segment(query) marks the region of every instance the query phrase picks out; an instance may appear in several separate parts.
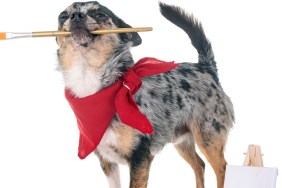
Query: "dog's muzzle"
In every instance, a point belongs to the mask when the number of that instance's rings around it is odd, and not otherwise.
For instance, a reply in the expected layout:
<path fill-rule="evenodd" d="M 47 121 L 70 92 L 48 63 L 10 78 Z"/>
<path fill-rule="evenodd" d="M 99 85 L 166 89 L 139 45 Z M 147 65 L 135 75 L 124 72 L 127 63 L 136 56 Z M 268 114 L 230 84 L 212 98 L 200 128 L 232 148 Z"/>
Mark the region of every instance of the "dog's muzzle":
<path fill-rule="evenodd" d="M 75 12 L 71 14 L 70 17 L 71 22 L 75 23 L 79 23 L 86 20 L 86 14 L 85 14 L 81 12 Z"/>
<path fill-rule="evenodd" d="M 70 26 L 71 36 L 71 37 L 75 39 L 78 42 L 76 43 L 85 44 L 89 42 L 90 42 L 93 37 L 89 32 L 87 28 L 86 23 L 87 15 L 81 12 L 75 12 L 70 15 L 71 28 Z"/>
<path fill-rule="evenodd" d="M 70 17 L 71 25 L 71 29 L 70 27 L 71 32 L 78 30 L 83 30 L 87 31 L 86 24 L 85 26 L 86 17 L 87 17 L 84 13 L 80 12 L 75 12 L 71 14 Z"/>

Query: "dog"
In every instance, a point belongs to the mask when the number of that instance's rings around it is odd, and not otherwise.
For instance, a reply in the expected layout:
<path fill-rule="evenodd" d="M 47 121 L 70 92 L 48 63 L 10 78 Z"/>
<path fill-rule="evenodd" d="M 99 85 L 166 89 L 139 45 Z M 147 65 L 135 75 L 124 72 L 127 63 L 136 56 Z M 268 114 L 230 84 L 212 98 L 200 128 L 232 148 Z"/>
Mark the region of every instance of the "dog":
<path fill-rule="evenodd" d="M 167 72 L 142 78 L 142 86 L 133 96 L 140 110 L 152 124 L 154 130 L 154 134 L 143 134 L 139 131 L 122 123 L 118 115 L 114 116 L 102 139 L 94 152 L 100 160 L 101 167 L 107 177 L 110 188 L 121 188 L 118 164 L 128 164 L 130 171 L 130 188 L 146 188 L 148 182 L 150 167 L 155 155 L 168 143 L 172 143 L 181 156 L 189 163 L 194 170 L 197 188 L 203 188 L 205 163 L 198 155 L 195 148 L 196 144 L 212 167 L 216 175 L 218 188 L 223 188 L 226 164 L 224 151 L 228 135 L 234 123 L 234 112 L 232 102 L 223 90 L 219 80 L 216 63 L 211 44 L 205 35 L 202 25 L 194 16 L 187 13 L 180 7 L 159 2 L 160 13 L 168 20 L 186 32 L 198 53 L 198 63 L 179 63 L 179 67 Z M 91 35 L 90 31 L 99 29 L 120 28 L 132 27 L 114 14 L 111 10 L 95 1 L 89 2 L 76 2 L 65 9 L 58 17 L 59 24 L 58 29 L 71 32 L 71 36 L 57 36 L 56 40 L 58 44 L 58 67 L 62 73 L 65 86 L 75 98 L 83 98 L 93 94 L 117 82 L 134 63 L 130 49 L 141 44 L 142 40 L 138 33 L 116 33 L 100 35 Z"/>

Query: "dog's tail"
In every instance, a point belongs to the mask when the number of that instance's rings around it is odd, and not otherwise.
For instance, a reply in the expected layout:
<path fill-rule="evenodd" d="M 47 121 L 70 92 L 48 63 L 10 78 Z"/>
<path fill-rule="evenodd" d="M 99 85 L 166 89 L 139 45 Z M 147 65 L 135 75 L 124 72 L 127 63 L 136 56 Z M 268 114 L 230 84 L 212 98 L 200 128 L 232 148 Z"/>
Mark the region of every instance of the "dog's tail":
<path fill-rule="evenodd" d="M 188 35 L 192 43 L 192 44 L 196 49 L 198 53 L 199 57 L 199 63 L 200 63 L 209 67 L 208 68 L 213 70 L 217 73 L 216 63 L 214 59 L 214 56 L 211 44 L 207 38 L 206 37 L 201 23 L 196 20 L 193 16 L 188 14 L 182 9 L 180 7 L 168 5 L 164 3 L 160 2 L 159 4 L 162 15 L 167 19 L 185 31 Z"/>

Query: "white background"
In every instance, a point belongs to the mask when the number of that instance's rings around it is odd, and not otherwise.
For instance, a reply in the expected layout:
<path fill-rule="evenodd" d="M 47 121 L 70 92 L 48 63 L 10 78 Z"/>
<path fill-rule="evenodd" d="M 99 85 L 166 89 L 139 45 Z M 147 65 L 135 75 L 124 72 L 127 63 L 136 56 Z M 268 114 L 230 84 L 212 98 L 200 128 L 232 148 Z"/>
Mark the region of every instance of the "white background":
<path fill-rule="evenodd" d="M 64 87 L 61 75 L 56 69 L 56 55 L 57 45 L 54 38 L 37 38 L 0 41 L 0 188 L 17 188 L 24 187 L 35 188 L 82 187 L 86 188 L 97 187 L 107 187 L 107 182 L 95 156 L 91 155 L 83 161 L 77 157 L 78 131 L 75 118 L 64 97 Z M 247 148 L 249 144 L 256 144 L 260 145 L 264 154 L 264 165 L 268 167 L 276 167 L 282 171 L 281 136 L 281 117 L 282 95 L 281 86 L 282 76 L 281 72 L 282 16 L 281 7 L 278 0 L 238 0 L 234 1 L 214 0 L 165 0 L 164 2 L 179 5 L 195 15 L 203 24 L 207 36 L 212 43 L 218 66 L 220 79 L 223 87 L 234 103 L 236 118 L 236 124 L 230 134 L 226 150 L 226 158 L 229 164 L 236 165 L 242 165 Z M 154 32 L 140 33 L 144 44 L 132 50 L 135 60 L 145 56 L 150 56 L 169 61 L 169 60 L 197 62 L 197 54 L 185 33 L 164 19 L 158 11 L 158 1 L 154 0 L 133 1 L 127 0 L 112 1 L 108 0 L 99 1 L 108 7 L 129 24 L 134 27 L 153 26 Z M 0 31 L 30 31 L 57 30 L 57 15 L 71 4 L 72 0 L 51 1 L 15 0 L 1 2 L 0 17 Z M 152 166 L 149 183 L 149 187 L 195 187 L 194 175 L 189 165 L 180 158 L 172 146 L 168 145 L 155 159 Z M 206 161 L 206 188 L 212 188 L 216 187 L 215 175 Z M 128 187 L 128 171 L 126 166 L 121 166 L 122 182 L 123 187 Z M 277 187 L 282 187 L 281 174 L 277 181 Z"/>

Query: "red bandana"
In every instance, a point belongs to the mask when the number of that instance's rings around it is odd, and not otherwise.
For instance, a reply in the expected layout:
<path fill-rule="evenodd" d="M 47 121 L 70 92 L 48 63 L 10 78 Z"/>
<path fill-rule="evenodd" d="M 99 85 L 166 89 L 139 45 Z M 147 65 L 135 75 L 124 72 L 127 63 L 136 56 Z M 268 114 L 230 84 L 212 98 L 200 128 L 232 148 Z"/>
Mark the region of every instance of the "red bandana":
<path fill-rule="evenodd" d="M 118 81 L 112 85 L 105 88 L 92 95 L 82 98 L 76 98 L 71 94 L 69 90 L 65 89 L 65 96 L 71 107 L 77 119 L 78 127 L 80 131 L 79 147 L 78 156 L 82 159 L 86 158 L 89 154 L 95 150 L 112 120 L 113 116 L 117 113 L 120 119 L 123 123 L 136 129 L 145 134 L 153 134 L 153 129 L 151 124 L 145 115 L 140 112 L 137 105 L 134 100 L 132 95 L 136 93 L 141 86 L 142 83 L 141 78 L 147 76 L 158 74 L 169 71 L 179 66 L 173 62 L 166 62 L 158 60 L 154 58 L 143 58 L 137 62 L 134 66 L 130 68 L 124 76 Z"/>

